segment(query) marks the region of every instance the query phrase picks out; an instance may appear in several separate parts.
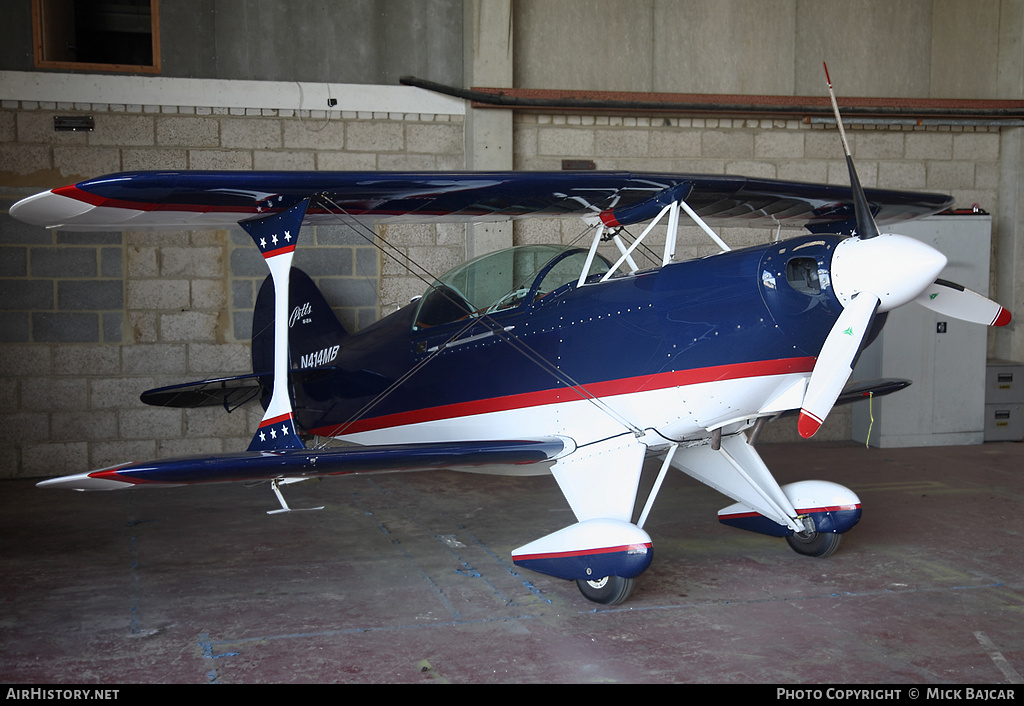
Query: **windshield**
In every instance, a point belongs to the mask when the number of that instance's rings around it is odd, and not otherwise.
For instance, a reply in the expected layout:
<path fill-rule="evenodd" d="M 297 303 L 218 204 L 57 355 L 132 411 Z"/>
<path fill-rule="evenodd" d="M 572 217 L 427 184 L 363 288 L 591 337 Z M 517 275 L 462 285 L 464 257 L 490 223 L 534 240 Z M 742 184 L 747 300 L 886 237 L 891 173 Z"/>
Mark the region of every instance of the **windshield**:
<path fill-rule="evenodd" d="M 531 301 L 535 301 L 564 284 L 577 281 L 587 258 L 587 251 L 556 245 L 527 245 L 489 253 L 469 261 L 451 270 L 434 282 L 421 299 L 415 320 L 417 328 L 427 328 L 470 316 L 510 309 L 524 303 L 532 291 Z M 610 264 L 598 255 L 589 269 L 588 275 L 605 273 Z"/>

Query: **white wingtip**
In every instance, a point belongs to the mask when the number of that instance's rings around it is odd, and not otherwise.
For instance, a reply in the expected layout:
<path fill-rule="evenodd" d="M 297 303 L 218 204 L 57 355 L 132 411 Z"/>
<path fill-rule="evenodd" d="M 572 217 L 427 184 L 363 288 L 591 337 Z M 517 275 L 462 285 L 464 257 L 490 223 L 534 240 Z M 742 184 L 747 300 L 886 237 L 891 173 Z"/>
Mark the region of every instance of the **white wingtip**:
<path fill-rule="evenodd" d="M 114 480 L 107 478 L 97 478 L 92 476 L 96 471 L 87 472 L 43 480 L 35 485 L 40 488 L 51 489 L 64 489 L 84 491 L 105 491 L 132 488 L 132 483 Z"/>
<path fill-rule="evenodd" d="M 57 227 L 86 213 L 95 207 L 87 203 L 46 191 L 25 198 L 12 205 L 9 211 L 10 215 L 23 222 L 33 225 L 50 228 Z"/>

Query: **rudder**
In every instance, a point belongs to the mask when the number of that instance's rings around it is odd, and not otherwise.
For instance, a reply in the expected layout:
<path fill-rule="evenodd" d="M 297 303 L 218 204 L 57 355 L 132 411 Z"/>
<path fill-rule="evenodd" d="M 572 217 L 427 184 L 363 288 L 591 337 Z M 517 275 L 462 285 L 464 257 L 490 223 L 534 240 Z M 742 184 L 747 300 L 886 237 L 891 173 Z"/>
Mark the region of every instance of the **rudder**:
<path fill-rule="evenodd" d="M 300 269 L 292 267 L 289 284 L 289 314 L 288 331 L 290 368 L 306 368 L 326 366 L 334 362 L 342 341 L 348 334 L 312 279 Z M 267 277 L 260 289 L 253 312 L 252 346 L 253 372 L 272 378 L 274 366 L 274 289 L 271 277 Z"/>

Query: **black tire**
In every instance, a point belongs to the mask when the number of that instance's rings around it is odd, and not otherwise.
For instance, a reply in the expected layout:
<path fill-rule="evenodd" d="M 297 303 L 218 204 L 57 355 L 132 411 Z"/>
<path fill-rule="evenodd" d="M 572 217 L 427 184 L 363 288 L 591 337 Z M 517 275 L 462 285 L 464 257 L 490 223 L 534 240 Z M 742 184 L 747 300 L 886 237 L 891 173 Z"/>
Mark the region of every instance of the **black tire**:
<path fill-rule="evenodd" d="M 842 534 L 827 532 L 823 533 L 815 532 L 803 532 L 793 534 L 786 537 L 786 541 L 793 550 L 802 555 L 817 557 L 827 557 L 834 553 L 841 543 Z"/>
<path fill-rule="evenodd" d="M 613 605 L 621 603 L 629 597 L 634 589 L 635 579 L 615 576 L 609 576 L 596 580 L 585 580 L 581 579 L 575 580 L 580 591 L 588 600 L 604 605 Z"/>

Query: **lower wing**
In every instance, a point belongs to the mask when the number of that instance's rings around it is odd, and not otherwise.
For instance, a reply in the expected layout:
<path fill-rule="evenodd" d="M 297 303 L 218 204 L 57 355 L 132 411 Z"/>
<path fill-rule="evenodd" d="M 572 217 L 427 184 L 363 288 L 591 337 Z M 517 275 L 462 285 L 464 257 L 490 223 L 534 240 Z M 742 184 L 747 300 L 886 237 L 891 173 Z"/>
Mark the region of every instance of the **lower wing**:
<path fill-rule="evenodd" d="M 575 448 L 570 440 L 557 437 L 538 439 L 477 441 L 339 447 L 320 449 L 289 449 L 166 459 L 142 463 L 128 463 L 104 469 L 45 480 L 38 483 L 38 487 L 71 489 L 80 491 L 113 490 L 138 486 L 172 486 L 206 483 L 265 480 L 297 480 L 320 476 L 440 469 L 470 469 L 481 466 L 504 465 L 523 466 L 552 462 L 559 456 Z"/>

